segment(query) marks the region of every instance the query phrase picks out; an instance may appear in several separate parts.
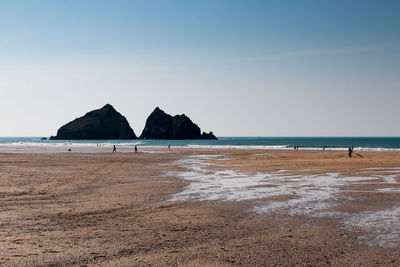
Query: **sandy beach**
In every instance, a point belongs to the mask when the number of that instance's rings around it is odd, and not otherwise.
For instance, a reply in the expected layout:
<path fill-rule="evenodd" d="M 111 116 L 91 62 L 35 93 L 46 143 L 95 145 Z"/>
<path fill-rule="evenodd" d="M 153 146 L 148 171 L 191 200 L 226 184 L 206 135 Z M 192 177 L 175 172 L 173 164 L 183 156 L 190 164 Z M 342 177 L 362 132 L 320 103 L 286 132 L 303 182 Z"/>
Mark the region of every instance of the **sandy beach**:
<path fill-rule="evenodd" d="M 237 150 L 140 148 L 138 153 L 120 150 L 116 153 L 101 151 L 86 153 L 76 153 L 80 148 L 72 149 L 71 153 L 30 153 L 0 153 L 0 266 L 60 266 L 64 265 L 97 266 L 400 266 L 400 152 L 355 152 L 353 158 L 348 158 L 346 151 Z"/>

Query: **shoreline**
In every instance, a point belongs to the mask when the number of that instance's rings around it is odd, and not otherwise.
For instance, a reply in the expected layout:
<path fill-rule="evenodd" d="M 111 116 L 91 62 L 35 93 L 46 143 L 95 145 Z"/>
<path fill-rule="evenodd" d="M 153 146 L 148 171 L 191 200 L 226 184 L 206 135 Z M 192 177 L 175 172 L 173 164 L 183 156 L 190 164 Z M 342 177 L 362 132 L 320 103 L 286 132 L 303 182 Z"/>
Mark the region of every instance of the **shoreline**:
<path fill-rule="evenodd" d="M 111 144 L 99 146 L 92 145 L 88 146 L 79 144 L 53 145 L 43 144 L 38 145 L 0 144 L 0 153 L 11 153 L 16 152 L 20 153 L 25 150 L 29 153 L 43 153 L 56 152 L 60 153 L 65 152 L 69 152 L 68 149 L 75 151 L 76 150 L 87 153 L 105 153 L 112 150 L 114 144 L 110 143 Z M 347 148 L 324 148 L 302 147 L 295 151 L 292 147 L 280 148 L 274 148 L 262 146 L 240 146 L 218 145 L 211 146 L 209 145 L 201 145 L 173 146 L 171 145 L 170 149 L 183 150 L 191 150 L 200 151 L 204 150 L 217 151 L 225 150 L 234 151 L 270 151 L 274 152 L 285 151 L 292 151 L 296 152 L 300 151 L 329 152 L 347 152 Z M 354 153 L 379 152 L 400 152 L 400 148 L 366 148 L 354 147 Z M 145 151 L 155 151 L 168 149 L 168 145 L 147 145 L 137 144 L 138 149 Z M 133 151 L 136 144 L 130 145 L 132 144 L 127 145 L 115 144 L 118 150 L 125 152 Z"/>
<path fill-rule="evenodd" d="M 125 140 L 42 140 L 38 137 L 0 137 L 0 147 L 4 146 L 13 148 L 34 147 L 37 149 L 56 148 L 64 149 L 73 148 L 102 148 L 106 149 L 115 145 L 119 148 L 130 148 L 136 145 L 140 147 L 147 147 L 153 149 L 157 149 L 170 146 L 174 148 L 205 149 L 262 150 L 284 150 L 288 151 L 293 150 L 297 145 L 300 150 L 312 150 L 316 151 L 325 149 L 331 151 L 345 151 L 350 147 L 354 147 L 355 151 L 367 152 L 368 151 L 400 151 L 400 137 L 221 137 L 217 140 L 149 140 L 145 139 Z"/>

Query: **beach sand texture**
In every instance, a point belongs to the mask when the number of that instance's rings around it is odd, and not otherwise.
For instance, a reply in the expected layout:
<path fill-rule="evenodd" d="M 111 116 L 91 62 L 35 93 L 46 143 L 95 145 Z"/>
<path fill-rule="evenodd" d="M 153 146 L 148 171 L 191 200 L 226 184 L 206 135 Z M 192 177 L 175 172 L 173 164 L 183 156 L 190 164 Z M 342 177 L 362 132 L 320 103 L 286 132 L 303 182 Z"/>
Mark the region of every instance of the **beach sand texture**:
<path fill-rule="evenodd" d="M 183 149 L 141 148 L 139 153 L 54 153 L 48 154 L 0 153 L 0 266 L 62 265 L 113 266 L 370 266 L 400 266 L 400 152 L 364 152 L 349 159 L 345 151 L 295 151 Z"/>

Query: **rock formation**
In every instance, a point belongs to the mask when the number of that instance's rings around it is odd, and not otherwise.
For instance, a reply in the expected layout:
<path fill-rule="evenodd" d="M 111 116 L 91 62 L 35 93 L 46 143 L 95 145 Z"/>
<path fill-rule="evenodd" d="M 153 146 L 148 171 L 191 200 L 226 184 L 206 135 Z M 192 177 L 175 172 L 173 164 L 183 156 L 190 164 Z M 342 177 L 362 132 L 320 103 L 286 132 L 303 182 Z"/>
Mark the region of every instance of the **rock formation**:
<path fill-rule="evenodd" d="M 215 136 L 212 132 L 211 130 L 209 133 L 203 132 L 201 136 L 201 139 L 204 139 L 217 140 L 217 136 L 216 138 Z"/>
<path fill-rule="evenodd" d="M 167 114 L 158 107 L 150 114 L 151 115 L 147 118 L 145 127 L 141 135 L 140 134 L 140 139 L 204 139 L 217 139 L 212 132 L 208 133 L 201 133 L 200 128 L 195 124 L 184 114 L 180 115 L 173 116 Z"/>
<path fill-rule="evenodd" d="M 69 140 L 73 139 L 78 140 L 97 140 L 120 139 L 138 139 L 125 117 L 115 110 L 110 104 L 107 104 L 100 109 L 91 111 L 87 113 L 83 116 L 72 121 L 61 127 L 58 131 L 56 136 L 53 136 L 49 139 L 60 139 Z"/>

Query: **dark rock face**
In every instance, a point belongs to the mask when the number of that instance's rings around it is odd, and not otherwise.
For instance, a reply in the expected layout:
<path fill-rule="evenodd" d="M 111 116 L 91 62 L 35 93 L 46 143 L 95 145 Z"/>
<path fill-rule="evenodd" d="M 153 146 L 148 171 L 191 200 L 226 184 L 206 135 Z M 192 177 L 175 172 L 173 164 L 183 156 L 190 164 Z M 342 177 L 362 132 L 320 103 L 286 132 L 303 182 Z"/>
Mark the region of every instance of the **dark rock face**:
<path fill-rule="evenodd" d="M 61 127 L 58 131 L 56 136 L 53 136 L 49 139 L 60 139 L 69 140 L 73 139 L 78 140 L 96 140 L 119 139 L 138 139 L 125 117 L 115 110 L 110 104 L 107 104 L 100 109 L 91 111 L 86 114 L 82 117 L 76 119 Z"/>
<path fill-rule="evenodd" d="M 140 134 L 140 139 L 167 139 L 165 140 L 174 139 L 217 139 L 211 132 L 208 134 L 205 133 L 201 134 L 199 127 L 195 124 L 184 114 L 180 115 L 172 116 L 166 113 L 157 107 L 150 115 L 147 119 L 145 127 L 141 135 Z"/>
<path fill-rule="evenodd" d="M 208 139 L 215 140 L 218 138 L 216 137 L 215 136 L 211 130 L 209 133 L 207 133 L 203 132 L 201 136 L 201 139 Z"/>

